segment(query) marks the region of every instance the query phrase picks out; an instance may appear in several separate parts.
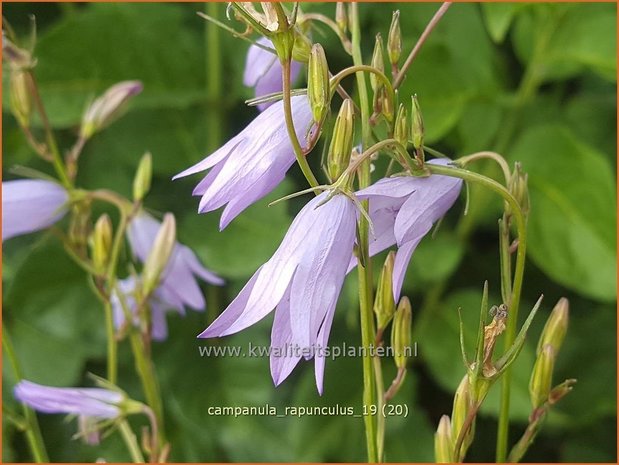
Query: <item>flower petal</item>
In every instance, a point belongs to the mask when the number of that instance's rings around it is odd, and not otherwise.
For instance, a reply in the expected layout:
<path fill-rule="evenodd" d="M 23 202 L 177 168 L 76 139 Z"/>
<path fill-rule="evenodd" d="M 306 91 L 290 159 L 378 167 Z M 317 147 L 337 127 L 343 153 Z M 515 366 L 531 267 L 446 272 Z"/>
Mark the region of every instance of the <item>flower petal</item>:
<path fill-rule="evenodd" d="M 293 337 L 290 319 L 290 288 L 288 290 L 276 309 L 271 334 L 271 343 L 270 366 L 271 373 L 274 384 L 277 386 L 285 380 L 296 366 L 301 358 L 300 352 L 295 352 L 300 346 L 293 341 Z"/>

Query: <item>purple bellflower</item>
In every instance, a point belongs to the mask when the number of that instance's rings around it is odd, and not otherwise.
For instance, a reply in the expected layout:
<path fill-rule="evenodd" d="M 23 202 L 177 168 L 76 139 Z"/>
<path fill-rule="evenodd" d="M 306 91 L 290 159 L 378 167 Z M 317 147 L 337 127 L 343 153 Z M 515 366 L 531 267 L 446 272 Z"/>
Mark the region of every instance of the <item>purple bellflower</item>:
<path fill-rule="evenodd" d="M 60 185 L 52 181 L 33 179 L 17 180 L 2 182 L 2 241 L 13 237 L 47 228 L 64 216 L 69 197 L 67 191 Z"/>
<path fill-rule="evenodd" d="M 120 404 L 125 400 L 125 396 L 119 392 L 102 388 L 71 388 L 46 386 L 23 380 L 16 385 L 14 391 L 15 396 L 19 401 L 40 412 L 47 413 L 68 414 L 105 419 L 117 418 L 121 413 Z"/>
<path fill-rule="evenodd" d="M 184 313 L 186 306 L 199 311 L 205 309 L 205 301 L 197 280 L 198 277 L 205 281 L 215 285 L 221 285 L 225 282 L 218 276 L 204 267 L 190 248 L 177 242 L 162 275 L 156 295 L 171 308 L 177 309 L 180 313 Z M 141 262 L 145 263 L 153 246 L 161 224 L 160 222 L 145 212 L 141 212 L 130 221 L 127 234 L 132 249 L 136 256 Z"/>
<path fill-rule="evenodd" d="M 360 199 L 370 199 L 369 215 L 374 225 L 374 237 L 370 237 L 369 250 L 371 257 L 397 243 L 398 249 L 395 259 L 393 277 L 393 292 L 396 303 L 399 299 L 405 273 L 413 252 L 423 237 L 432 229 L 432 225 L 447 213 L 459 195 L 463 183 L 460 179 L 448 176 L 434 174 L 426 178 L 406 176 L 383 178 L 367 188 L 358 191 L 355 195 Z M 431 164 L 447 165 L 449 160 L 438 159 L 427 162 Z M 352 258 L 350 268 L 356 264 L 356 258 Z"/>
<path fill-rule="evenodd" d="M 205 159 L 174 177 L 176 179 L 210 169 L 210 171 L 194 190 L 192 195 L 201 196 L 198 212 L 203 213 L 215 210 L 226 205 L 220 220 L 220 230 L 224 229 L 235 217 L 251 204 L 268 194 L 285 178 L 285 174 L 296 160 L 284 120 L 283 102 L 276 103 L 259 115 L 240 133 Z M 312 123 L 312 113 L 306 96 L 294 96 L 291 100 L 296 133 L 300 141 L 304 141 Z"/>
<path fill-rule="evenodd" d="M 175 307 L 180 303 L 175 294 L 171 294 L 165 287 L 158 287 L 151 296 L 148 303 L 150 307 L 151 317 L 151 335 L 153 340 L 158 341 L 162 341 L 166 339 L 168 334 L 166 316 L 167 310 L 173 310 L 183 314 L 183 307 Z M 111 301 L 113 312 L 115 326 L 118 330 L 125 324 L 126 320 L 125 310 L 123 304 L 127 307 L 133 318 L 133 324 L 137 326 L 139 323 L 139 318 L 137 314 L 137 307 L 134 295 L 137 283 L 135 277 L 131 276 L 117 282 L 117 289 L 122 295 L 120 297 L 116 291 L 112 296 Z M 122 297 L 125 302 L 120 302 Z"/>
<path fill-rule="evenodd" d="M 282 91 L 282 69 L 277 55 L 266 50 L 253 43 L 248 50 L 245 66 L 243 81 L 244 85 L 255 88 L 255 96 L 258 97 Z M 300 71 L 300 63 L 293 61 L 291 63 L 291 81 L 295 81 Z M 259 44 L 267 47 L 274 48 L 272 42 L 267 38 L 263 37 L 255 41 Z M 262 111 L 272 105 L 272 102 L 265 102 L 257 105 L 258 109 Z"/>
<path fill-rule="evenodd" d="M 321 205 L 327 198 L 329 192 L 324 192 L 310 201 L 297 215 L 280 245 L 269 261 L 260 267 L 222 314 L 198 337 L 202 338 L 219 337 L 236 333 L 259 321 L 275 308 L 275 313 L 271 336 L 270 366 L 273 380 L 276 386 L 285 380 L 302 357 L 309 359 L 314 357 L 316 383 L 319 393 L 322 393 L 326 348 L 336 305 L 353 249 L 355 238 L 357 211 L 354 202 L 344 195 L 337 195 Z"/>

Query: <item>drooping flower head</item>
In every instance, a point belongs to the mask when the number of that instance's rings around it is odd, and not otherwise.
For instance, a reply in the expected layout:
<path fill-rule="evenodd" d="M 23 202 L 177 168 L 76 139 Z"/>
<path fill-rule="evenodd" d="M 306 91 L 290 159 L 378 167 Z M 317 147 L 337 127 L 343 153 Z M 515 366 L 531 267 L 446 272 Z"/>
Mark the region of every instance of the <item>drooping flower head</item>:
<path fill-rule="evenodd" d="M 69 197 L 67 191 L 60 185 L 52 181 L 33 179 L 6 181 L 2 183 L 2 240 L 44 229 L 52 225 L 64 216 Z"/>
<path fill-rule="evenodd" d="M 282 91 L 282 68 L 276 54 L 264 49 L 257 45 L 253 44 L 249 47 L 247 54 L 243 79 L 244 85 L 255 88 L 255 96 L 258 97 Z M 295 61 L 291 61 L 291 81 L 295 81 L 300 71 L 300 64 Z M 268 38 L 262 37 L 255 42 L 261 45 L 272 48 L 275 48 Z M 262 111 L 272 105 L 272 102 L 265 102 L 257 105 L 258 109 Z"/>
<path fill-rule="evenodd" d="M 120 404 L 125 400 L 125 396 L 120 392 L 102 388 L 77 388 L 55 387 L 46 386 L 24 380 L 16 385 L 14 391 L 15 397 L 21 402 L 40 412 L 55 414 L 68 414 L 106 419 L 117 418 L 121 413 Z"/>
<path fill-rule="evenodd" d="M 161 276 L 157 294 L 171 308 L 177 309 L 180 313 L 184 313 L 186 305 L 195 310 L 203 310 L 205 306 L 205 301 L 199 286 L 197 278 L 216 285 L 223 285 L 223 280 L 202 265 L 192 250 L 186 246 L 177 242 L 174 247 L 168 262 Z M 156 239 L 161 223 L 147 213 L 142 211 L 131 220 L 127 233 L 131 247 L 137 258 L 144 263 L 147 259 Z"/>
<path fill-rule="evenodd" d="M 279 247 L 268 262 L 262 265 L 222 314 L 198 337 L 203 338 L 226 336 L 242 330 L 262 319 L 275 308 L 275 313 L 271 337 L 271 373 L 276 386 L 284 381 L 303 356 L 310 358 L 314 355 L 317 390 L 322 393 L 325 358 L 321 348 L 326 348 L 336 305 L 353 249 L 355 238 L 357 213 L 355 204 L 348 197 L 338 194 L 323 204 L 329 194 L 325 192 L 310 201 L 297 215 Z M 307 356 L 307 349 L 312 350 L 312 355 Z"/>
<path fill-rule="evenodd" d="M 462 184 L 460 179 L 448 176 L 434 174 L 428 177 L 401 176 L 381 179 L 374 184 L 356 193 L 357 198 L 370 200 L 370 217 L 374 225 L 374 235 L 369 244 L 370 255 L 376 254 L 396 243 L 398 247 L 394 265 L 393 280 L 393 292 L 396 303 L 399 299 L 404 276 L 413 252 L 421 240 L 431 229 L 433 224 L 446 214 L 459 196 Z M 434 164 L 447 165 L 449 160 L 435 159 L 427 163 Z"/>
<path fill-rule="evenodd" d="M 272 191 L 284 178 L 286 173 L 295 161 L 294 151 L 285 126 L 283 103 L 280 101 L 271 106 L 257 117 L 241 132 L 212 154 L 192 167 L 175 176 L 176 179 L 210 169 L 210 171 L 194 190 L 192 195 L 201 196 L 198 212 L 203 213 L 215 210 L 226 205 L 220 220 L 220 229 L 224 229 L 240 212 Z M 312 121 L 312 116 L 306 96 L 296 96 L 291 99 L 293 117 L 297 136 L 301 141 L 305 140 Z"/>

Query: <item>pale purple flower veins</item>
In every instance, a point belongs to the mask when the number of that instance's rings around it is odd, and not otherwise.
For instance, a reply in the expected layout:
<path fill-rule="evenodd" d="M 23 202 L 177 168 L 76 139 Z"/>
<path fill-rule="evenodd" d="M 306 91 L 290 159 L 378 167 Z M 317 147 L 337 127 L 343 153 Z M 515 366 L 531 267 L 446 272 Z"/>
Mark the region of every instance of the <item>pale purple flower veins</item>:
<path fill-rule="evenodd" d="M 260 267 L 221 315 L 197 337 L 205 338 L 226 336 L 242 330 L 259 321 L 275 309 L 271 338 L 270 364 L 273 381 L 277 386 L 285 380 L 302 357 L 314 359 L 317 390 L 322 394 L 325 359 L 325 353 L 322 349 L 326 348 L 336 306 L 353 250 L 358 212 L 353 201 L 344 195 L 338 194 L 326 202 L 328 192 L 324 192 L 307 203 L 295 218 L 279 247 L 268 261 Z"/>
<path fill-rule="evenodd" d="M 372 256 L 394 245 L 398 247 L 394 263 L 393 282 L 393 292 L 396 303 L 399 299 L 405 273 L 413 253 L 422 238 L 432 229 L 432 225 L 446 214 L 458 197 L 462 186 L 462 180 L 454 177 L 434 174 L 428 177 L 399 176 L 381 179 L 374 184 L 357 192 L 356 196 L 360 199 L 369 199 L 370 209 L 369 214 L 374 226 L 374 236 L 370 238 L 369 251 Z M 427 162 L 431 164 L 447 165 L 451 160 L 436 159 Z M 350 269 L 356 264 L 356 259 L 352 257 Z"/>
<path fill-rule="evenodd" d="M 253 44 L 249 47 L 247 54 L 243 78 L 244 85 L 255 88 L 255 96 L 258 97 L 282 91 L 282 67 L 276 54 L 262 48 L 257 45 Z M 295 81 L 299 73 L 301 66 L 297 61 L 291 61 L 291 81 Z M 272 48 L 275 48 L 269 38 L 261 37 L 256 42 L 261 45 Z M 272 105 L 272 102 L 265 102 L 257 105 L 258 109 L 262 111 Z"/>
<path fill-rule="evenodd" d="M 205 300 L 198 283 L 198 278 L 215 285 L 221 285 L 225 282 L 218 276 L 203 266 L 190 248 L 177 242 L 162 274 L 156 295 L 160 302 L 164 302 L 167 307 L 175 309 L 183 315 L 186 306 L 199 311 L 205 309 Z M 150 215 L 142 211 L 131 220 L 127 232 L 128 239 L 135 256 L 144 264 L 154 244 L 161 223 Z"/>
<path fill-rule="evenodd" d="M 269 193 L 284 180 L 287 171 L 295 162 L 295 156 L 285 123 L 283 105 L 281 101 L 274 104 L 260 114 L 242 131 L 205 159 L 172 178 L 176 179 L 203 171 L 210 170 L 193 191 L 193 196 L 200 196 L 199 213 L 209 212 L 225 206 L 220 219 L 220 230 L 224 229 L 236 216 L 249 206 Z M 307 97 L 303 95 L 292 97 L 291 102 L 296 134 L 302 145 L 308 135 L 312 122 L 312 116 Z"/>
<path fill-rule="evenodd" d="M 119 405 L 125 398 L 122 393 L 108 389 L 98 388 L 77 388 L 55 387 L 45 386 L 24 380 L 15 385 L 14 394 L 17 400 L 40 412 L 54 414 L 70 414 L 103 419 L 117 418 L 121 413 Z"/>
<path fill-rule="evenodd" d="M 2 240 L 44 229 L 49 227 L 63 217 L 66 212 L 69 198 L 68 192 L 58 183 L 51 181 L 35 179 L 22 179 L 18 180 L 6 181 L 2 183 Z"/>

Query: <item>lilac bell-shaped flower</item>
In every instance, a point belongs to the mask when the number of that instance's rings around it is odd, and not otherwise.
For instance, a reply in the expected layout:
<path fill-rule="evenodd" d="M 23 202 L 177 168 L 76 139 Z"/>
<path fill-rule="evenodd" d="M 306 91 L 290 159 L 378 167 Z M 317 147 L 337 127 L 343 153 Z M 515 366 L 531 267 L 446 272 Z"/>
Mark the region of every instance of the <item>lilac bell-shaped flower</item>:
<path fill-rule="evenodd" d="M 210 169 L 210 171 L 194 190 L 192 195 L 201 196 L 198 212 L 203 213 L 215 210 L 226 205 L 220 220 L 220 229 L 224 229 L 234 218 L 246 208 L 269 193 L 285 178 L 285 174 L 295 161 L 295 156 L 285 123 L 283 105 L 281 101 L 276 103 L 259 115 L 240 133 L 205 159 L 174 177 L 176 179 Z M 297 136 L 301 142 L 305 140 L 312 122 L 312 113 L 306 96 L 296 96 L 291 99 L 293 119 Z"/>
<path fill-rule="evenodd" d="M 255 88 L 255 96 L 258 97 L 282 91 L 282 68 L 276 54 L 264 49 L 257 45 L 252 44 L 248 50 L 245 66 L 243 81 L 244 85 Z M 291 81 L 295 81 L 299 73 L 301 65 L 295 61 L 291 61 L 290 73 L 291 77 Z M 255 42 L 261 45 L 272 48 L 275 48 L 268 38 L 262 37 Z M 257 105 L 258 109 L 262 111 L 272 105 L 272 102 L 265 102 Z"/>
<path fill-rule="evenodd" d="M 284 381 L 303 356 L 309 359 L 314 357 L 317 391 L 322 392 L 326 348 L 336 305 L 353 249 L 355 238 L 357 212 L 354 202 L 344 195 L 338 194 L 323 204 L 329 193 L 324 192 L 307 203 L 295 218 L 281 244 L 269 261 L 262 265 L 222 314 L 198 337 L 202 338 L 219 337 L 236 333 L 259 321 L 275 308 L 275 315 L 272 327 L 270 361 L 272 378 L 277 386 Z"/>
<path fill-rule="evenodd" d="M 186 305 L 195 310 L 203 310 L 205 306 L 205 301 L 199 286 L 197 278 L 216 285 L 221 285 L 225 282 L 218 276 L 203 266 L 190 248 L 177 242 L 174 247 L 170 257 L 162 273 L 157 293 L 171 308 L 177 309 L 183 314 Z M 136 256 L 141 262 L 145 263 L 155 242 L 161 223 L 145 212 L 141 212 L 132 219 L 127 230 L 128 239 L 132 249 Z"/>
<path fill-rule="evenodd" d="M 46 386 L 23 380 L 15 386 L 14 393 L 17 400 L 40 412 L 47 413 L 69 414 L 106 419 L 116 418 L 121 415 L 120 404 L 127 399 L 121 392 L 100 388 L 71 388 Z"/>
<path fill-rule="evenodd" d="M 431 229 L 433 224 L 446 214 L 459 195 L 463 183 L 460 179 L 448 176 L 434 174 L 428 177 L 401 176 L 382 179 L 355 194 L 360 199 L 370 199 L 369 215 L 374 225 L 374 237 L 370 237 L 369 250 L 371 256 L 397 243 L 398 249 L 395 259 L 393 275 L 393 291 L 395 302 L 399 300 L 405 273 L 413 252 L 421 240 Z M 449 160 L 438 159 L 427 162 L 431 164 L 447 165 Z M 352 258 L 351 267 L 356 263 L 356 259 Z"/>
<path fill-rule="evenodd" d="M 20 180 L 6 181 L 2 183 L 2 241 L 13 237 L 47 228 L 64 216 L 69 197 L 67 191 L 60 185 L 52 181 L 33 179 L 24 179 Z"/>

